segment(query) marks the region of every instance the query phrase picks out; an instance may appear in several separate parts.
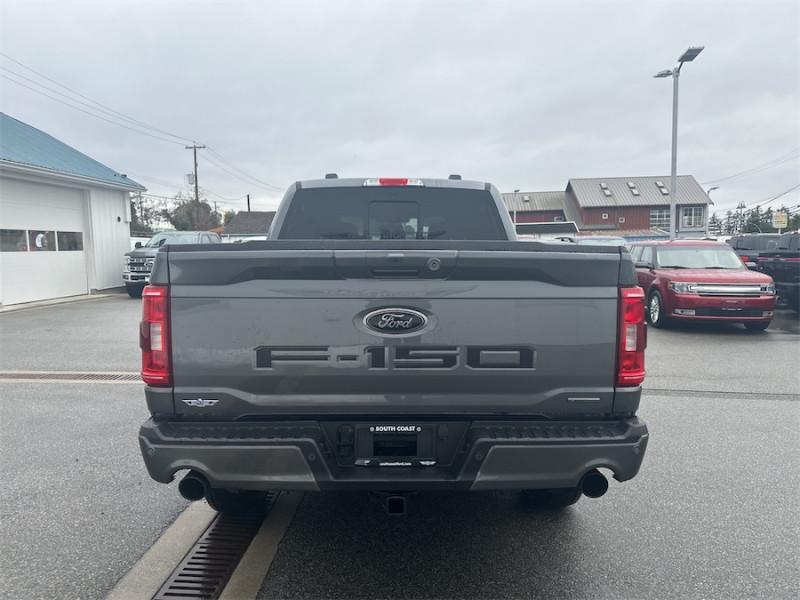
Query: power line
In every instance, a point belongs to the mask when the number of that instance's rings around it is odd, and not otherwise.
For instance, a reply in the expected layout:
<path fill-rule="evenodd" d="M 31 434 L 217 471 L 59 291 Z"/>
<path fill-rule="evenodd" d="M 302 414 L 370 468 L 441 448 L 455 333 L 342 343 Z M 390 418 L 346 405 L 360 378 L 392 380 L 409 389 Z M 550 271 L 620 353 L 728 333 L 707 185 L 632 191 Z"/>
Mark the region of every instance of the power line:
<path fill-rule="evenodd" d="M 14 77 L 1 73 L 0 76 L 20 86 L 88 115 L 117 126 L 163 141 L 179 145 L 189 142 L 196 147 L 197 141 L 170 132 L 134 118 L 97 101 L 1 52 L 0 56 L 26 69 L 40 77 L 87 101 L 80 100 L 6 67 L 0 67 Z M 282 188 L 260 179 L 238 167 L 212 148 L 207 149 L 213 154 L 217 162 L 212 161 L 209 157 L 203 157 L 227 173 L 252 185 L 254 184 L 274 192 L 281 192 Z M 36 89 L 13 77 L 24 80 L 36 86 Z M 38 88 L 42 88 L 61 97 L 56 97 Z M 170 139 L 150 132 L 156 132 L 175 139 Z M 86 107 L 82 108 L 76 104 Z"/>
<path fill-rule="evenodd" d="M 757 207 L 761 207 L 777 199 L 786 195 L 799 188 L 800 188 L 800 184 L 796 184 L 790 188 L 776 195 L 765 200 L 759 201 L 753 208 Z"/>
<path fill-rule="evenodd" d="M 222 156 L 212 148 L 209 147 L 208 150 L 217 160 L 227 165 L 238 172 L 257 183 L 268 188 L 272 188 L 276 191 L 283 191 L 280 187 L 259 179 L 233 164 Z"/>
<path fill-rule="evenodd" d="M 182 186 L 155 178 L 151 176 L 141 175 L 134 173 L 130 173 L 131 177 L 136 180 L 155 183 L 167 187 L 174 187 L 179 188 Z M 230 198 L 219 194 L 205 187 L 201 187 L 201 192 L 214 196 L 223 202 L 232 203 L 239 202 L 245 199 L 246 195 L 235 198 Z M 175 199 L 146 192 L 142 195 L 157 197 L 167 199 Z"/>
<path fill-rule="evenodd" d="M 12 78 L 7 75 L 0 73 L 0 77 L 5 79 L 30 90 L 88 115 L 118 126 L 138 133 L 144 135 L 167 142 L 179 145 L 183 145 L 182 143 L 155 135 L 123 124 L 106 118 L 68 103 L 58 98 L 27 85 Z"/>
<path fill-rule="evenodd" d="M 222 201 L 232 203 L 241 201 L 245 199 L 246 195 L 241 196 L 237 198 L 229 198 L 221 195 L 207 188 L 202 188 L 205 193 L 210 194 Z"/>
<path fill-rule="evenodd" d="M 213 159 L 207 155 L 203 155 L 202 159 L 212 165 L 240 180 L 251 185 L 255 185 L 263 188 L 271 192 L 276 192 L 280 189 L 273 186 L 268 186 L 238 173 L 222 164 L 219 160 Z"/>
<path fill-rule="evenodd" d="M 175 138 L 184 142 L 194 142 L 190 139 L 170 132 L 154 126 L 129 116 L 91 98 L 64 84 L 57 81 L 0 51 L 0 56 L 24 68 L 45 80 L 52 83 L 89 102 L 97 107 L 107 114 L 123 119 L 141 127 Z M 1 68 L 15 75 L 68 98 L 78 103 L 79 101 L 51 88 L 4 67 Z"/>
<path fill-rule="evenodd" d="M 796 148 L 779 157 L 757 166 L 722 178 L 702 182 L 702 185 L 713 184 L 731 180 L 737 178 L 771 169 L 793 160 L 800 154 L 800 148 Z"/>
<path fill-rule="evenodd" d="M 143 197 L 148 197 L 160 199 L 174 201 L 178 201 L 182 199 L 178 198 L 154 194 L 147 192 L 143 192 L 138 194 Z"/>
<path fill-rule="evenodd" d="M 180 188 L 182 184 L 177 185 L 173 182 L 167 182 L 148 175 L 143 175 L 129 172 L 128 173 L 133 179 L 142 181 L 155 183 L 167 187 L 176 187 Z"/>

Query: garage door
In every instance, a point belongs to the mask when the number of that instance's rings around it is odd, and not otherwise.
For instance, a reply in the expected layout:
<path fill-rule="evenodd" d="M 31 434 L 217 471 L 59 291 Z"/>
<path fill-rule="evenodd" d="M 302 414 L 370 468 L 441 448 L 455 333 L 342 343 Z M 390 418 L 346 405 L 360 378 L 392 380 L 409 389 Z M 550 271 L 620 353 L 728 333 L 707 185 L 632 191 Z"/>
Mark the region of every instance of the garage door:
<path fill-rule="evenodd" d="M 5 305 L 84 294 L 88 293 L 85 243 L 86 221 L 84 195 L 81 190 L 3 178 L 0 182 L 0 260 L 0 298 Z"/>

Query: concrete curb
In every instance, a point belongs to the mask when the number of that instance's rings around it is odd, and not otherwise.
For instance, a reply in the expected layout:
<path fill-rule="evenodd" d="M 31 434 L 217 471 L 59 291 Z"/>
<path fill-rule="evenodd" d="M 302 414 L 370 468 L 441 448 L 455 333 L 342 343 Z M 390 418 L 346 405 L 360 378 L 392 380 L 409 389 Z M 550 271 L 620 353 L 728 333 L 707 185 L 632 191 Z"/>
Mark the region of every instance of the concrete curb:
<path fill-rule="evenodd" d="M 114 293 L 92 294 L 53 299 L 17 304 L 6 306 L 0 306 L 0 314 L 25 310 L 40 308 L 44 308 L 61 305 L 102 299 L 119 296 L 123 295 L 115 292 Z"/>

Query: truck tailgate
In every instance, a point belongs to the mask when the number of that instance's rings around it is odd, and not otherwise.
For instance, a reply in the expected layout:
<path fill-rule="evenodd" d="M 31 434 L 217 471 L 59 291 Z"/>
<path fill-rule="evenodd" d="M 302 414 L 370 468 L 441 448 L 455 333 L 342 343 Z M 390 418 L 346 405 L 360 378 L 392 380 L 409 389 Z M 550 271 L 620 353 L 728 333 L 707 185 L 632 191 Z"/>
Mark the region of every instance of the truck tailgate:
<path fill-rule="evenodd" d="M 160 252 L 153 282 L 169 278 L 175 412 L 189 417 L 254 419 L 275 416 L 382 414 L 575 416 L 611 414 L 614 396 L 619 284 L 622 261 L 633 274 L 628 255 L 617 250 L 597 252 L 512 242 L 492 243 L 487 250 L 442 243 L 426 250 L 387 245 L 379 250 L 352 244 L 317 244 L 305 249 L 277 241 L 232 249 L 200 247 Z M 364 318 L 381 309 L 414 310 L 428 322 L 409 333 L 375 331 Z"/>

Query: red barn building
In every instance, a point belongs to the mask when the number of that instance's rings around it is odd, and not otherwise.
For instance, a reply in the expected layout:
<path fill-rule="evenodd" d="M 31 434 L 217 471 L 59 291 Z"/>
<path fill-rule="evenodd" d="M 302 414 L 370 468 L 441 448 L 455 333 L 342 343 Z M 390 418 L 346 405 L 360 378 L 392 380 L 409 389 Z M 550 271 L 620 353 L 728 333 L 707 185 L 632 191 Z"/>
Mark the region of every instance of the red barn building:
<path fill-rule="evenodd" d="M 520 223 L 529 222 L 574 221 L 581 232 L 597 232 L 622 234 L 640 232 L 664 233 L 669 231 L 669 204 L 670 200 L 669 177 L 619 177 L 611 178 L 570 179 L 564 192 L 517 192 L 503 195 L 503 199 L 513 219 Z M 677 235 L 681 237 L 700 237 L 705 233 L 710 199 L 692 175 L 684 175 L 677 178 L 677 197 L 676 226 Z"/>

